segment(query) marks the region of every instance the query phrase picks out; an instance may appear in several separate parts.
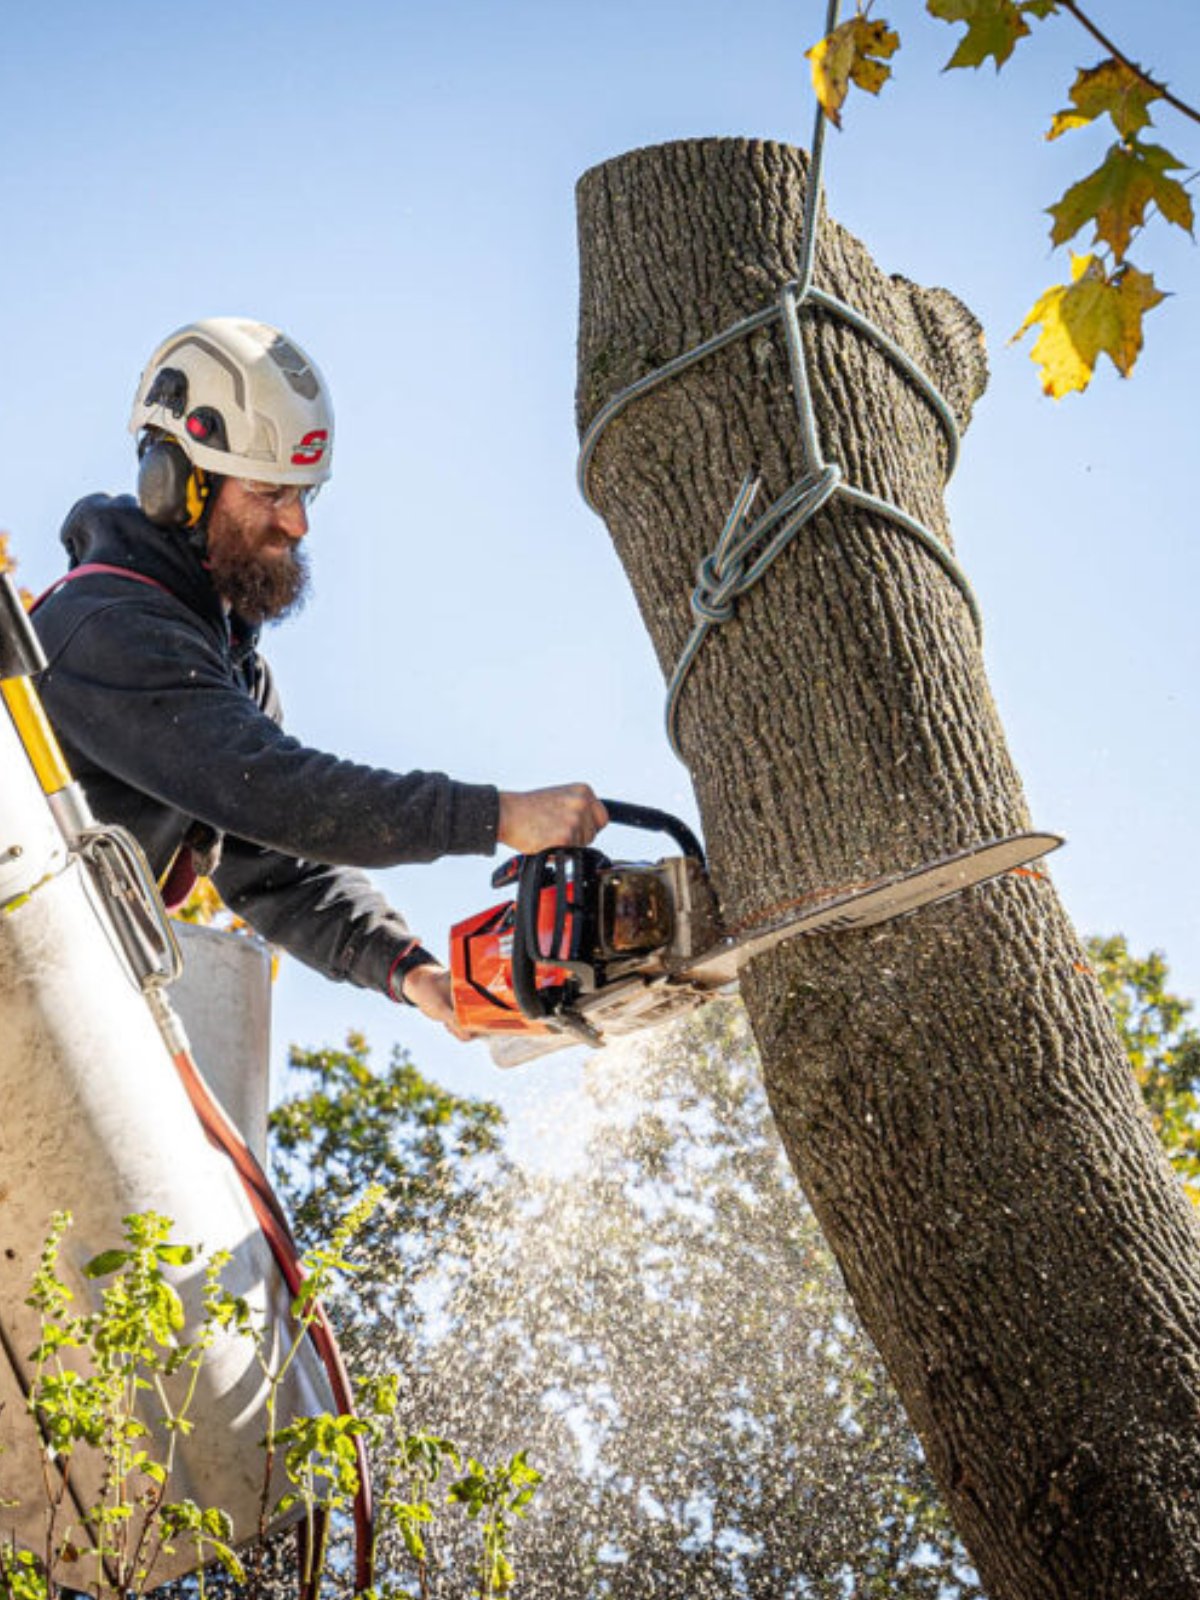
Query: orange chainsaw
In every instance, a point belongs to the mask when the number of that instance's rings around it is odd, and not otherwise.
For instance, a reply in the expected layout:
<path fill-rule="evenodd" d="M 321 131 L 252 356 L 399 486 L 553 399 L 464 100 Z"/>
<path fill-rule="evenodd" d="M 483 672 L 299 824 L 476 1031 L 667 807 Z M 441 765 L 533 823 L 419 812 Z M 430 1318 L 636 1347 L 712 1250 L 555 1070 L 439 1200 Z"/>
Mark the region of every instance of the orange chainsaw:
<path fill-rule="evenodd" d="M 489 1040 L 495 1063 L 509 1067 L 578 1043 L 598 1047 L 608 1040 L 658 1025 L 731 988 L 745 962 L 793 936 L 858 929 L 895 919 L 1038 859 L 1064 843 L 1058 834 L 1022 833 L 976 845 L 926 865 L 841 891 L 798 901 L 746 932 L 723 929 L 702 848 L 692 831 L 676 817 L 654 809 L 605 799 L 611 823 L 667 834 L 681 853 L 650 862 L 614 861 L 596 848 L 565 847 L 512 857 L 495 869 L 492 888 L 516 888 L 514 897 L 453 926 L 450 937 L 453 1001 L 458 1025 Z"/>

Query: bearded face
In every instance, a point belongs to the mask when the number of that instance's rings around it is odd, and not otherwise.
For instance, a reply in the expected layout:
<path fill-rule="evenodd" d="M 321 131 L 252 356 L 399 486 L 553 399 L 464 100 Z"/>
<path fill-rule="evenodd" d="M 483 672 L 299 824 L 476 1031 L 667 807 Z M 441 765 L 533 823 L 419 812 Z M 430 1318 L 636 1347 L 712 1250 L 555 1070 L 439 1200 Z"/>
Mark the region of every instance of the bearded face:
<path fill-rule="evenodd" d="M 221 485 L 209 517 L 207 544 L 209 573 L 217 591 L 239 615 L 255 625 L 282 618 L 299 610 L 307 597 L 310 579 L 307 555 L 300 545 L 308 528 L 303 490 L 226 478 Z"/>

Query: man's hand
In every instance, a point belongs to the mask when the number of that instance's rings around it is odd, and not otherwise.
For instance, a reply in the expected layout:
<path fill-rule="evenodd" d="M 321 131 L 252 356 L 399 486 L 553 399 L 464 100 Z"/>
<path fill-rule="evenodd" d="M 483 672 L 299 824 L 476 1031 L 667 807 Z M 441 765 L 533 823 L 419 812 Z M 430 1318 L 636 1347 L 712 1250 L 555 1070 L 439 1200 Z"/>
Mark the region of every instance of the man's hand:
<path fill-rule="evenodd" d="M 403 996 L 431 1020 L 443 1024 L 453 1036 L 461 1041 L 469 1041 L 474 1035 L 459 1026 L 455 1019 L 451 995 L 451 974 L 445 967 L 431 963 L 427 963 L 412 968 L 405 976 L 403 982 Z"/>
<path fill-rule="evenodd" d="M 571 784 L 525 792 L 501 792 L 498 837 L 500 843 L 522 854 L 563 846 L 582 846 L 590 844 L 596 833 L 608 823 L 608 812 L 588 784 Z"/>

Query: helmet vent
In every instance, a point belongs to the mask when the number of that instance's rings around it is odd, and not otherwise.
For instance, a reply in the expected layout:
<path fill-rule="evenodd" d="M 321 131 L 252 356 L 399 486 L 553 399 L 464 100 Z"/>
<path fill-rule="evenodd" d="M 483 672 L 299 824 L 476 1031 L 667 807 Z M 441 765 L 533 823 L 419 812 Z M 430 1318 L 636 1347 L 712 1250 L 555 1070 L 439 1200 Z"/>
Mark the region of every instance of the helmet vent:
<path fill-rule="evenodd" d="M 292 389 L 303 398 L 310 401 L 315 399 L 319 392 L 319 385 L 315 375 L 303 354 L 282 335 L 276 335 L 267 349 L 267 353 L 281 370 Z"/>
<path fill-rule="evenodd" d="M 177 368 L 163 367 L 157 373 L 144 401 L 147 407 L 160 406 L 168 410 L 177 418 L 182 418 L 187 405 L 188 393 L 188 382 L 186 374 Z"/>

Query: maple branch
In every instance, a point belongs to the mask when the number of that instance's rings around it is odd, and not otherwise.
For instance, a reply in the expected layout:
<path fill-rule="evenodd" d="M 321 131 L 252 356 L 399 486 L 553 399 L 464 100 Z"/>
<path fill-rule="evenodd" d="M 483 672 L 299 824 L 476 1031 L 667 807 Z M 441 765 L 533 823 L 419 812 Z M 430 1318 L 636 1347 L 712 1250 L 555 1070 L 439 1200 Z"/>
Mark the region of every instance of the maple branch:
<path fill-rule="evenodd" d="M 1200 112 L 1171 93 L 1165 84 L 1158 81 L 1121 51 L 1082 10 L 1076 0 L 1058 0 L 1059 7 L 1068 12 L 1115 58 L 1166 102 L 1179 112 L 1194 121 L 1200 124 Z"/>

